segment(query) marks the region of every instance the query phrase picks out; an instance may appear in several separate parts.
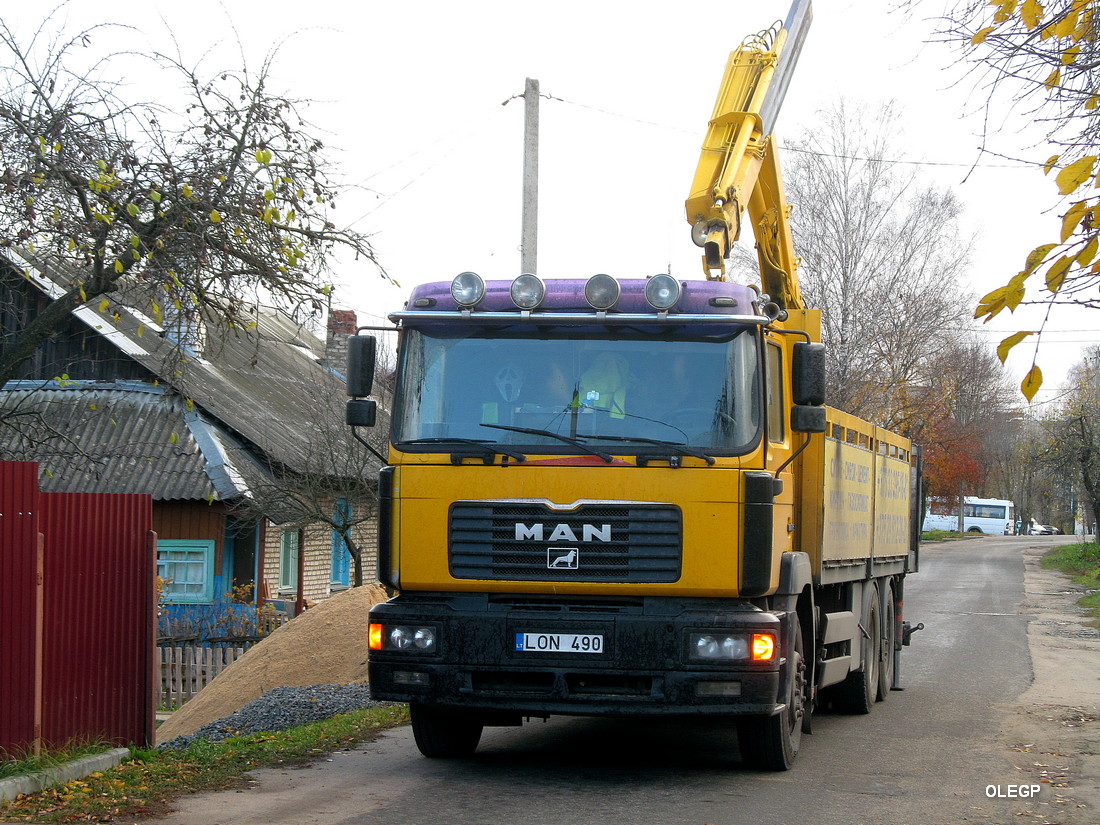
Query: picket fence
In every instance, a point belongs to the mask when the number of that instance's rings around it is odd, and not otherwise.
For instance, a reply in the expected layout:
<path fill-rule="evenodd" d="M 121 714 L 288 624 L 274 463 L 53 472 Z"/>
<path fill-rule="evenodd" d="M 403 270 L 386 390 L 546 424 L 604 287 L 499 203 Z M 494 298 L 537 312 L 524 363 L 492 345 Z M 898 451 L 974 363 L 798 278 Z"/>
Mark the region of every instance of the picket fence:
<path fill-rule="evenodd" d="M 179 645 L 161 645 L 156 648 L 157 666 L 160 676 L 160 692 L 157 699 L 157 707 L 178 708 L 196 695 L 217 676 L 251 647 L 253 643 L 244 643 L 238 646 L 185 644 Z"/>

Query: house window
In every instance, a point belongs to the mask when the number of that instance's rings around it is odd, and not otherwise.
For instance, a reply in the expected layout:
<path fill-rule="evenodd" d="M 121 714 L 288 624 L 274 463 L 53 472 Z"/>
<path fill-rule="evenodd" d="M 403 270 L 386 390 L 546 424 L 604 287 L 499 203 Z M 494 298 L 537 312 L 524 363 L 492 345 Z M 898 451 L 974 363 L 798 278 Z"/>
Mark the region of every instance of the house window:
<path fill-rule="evenodd" d="M 346 528 L 352 523 L 352 505 L 347 499 L 339 499 L 335 502 L 333 522 L 336 527 L 332 532 L 331 569 L 331 585 L 335 587 L 346 587 L 350 585 L 350 563 L 351 557 L 344 535 L 339 528 Z"/>
<path fill-rule="evenodd" d="M 280 541 L 280 576 L 279 585 L 280 591 L 296 591 L 298 587 L 299 531 L 296 527 L 282 530 Z"/>
<path fill-rule="evenodd" d="M 215 542 L 211 540 L 159 540 L 157 544 L 157 572 L 163 583 L 164 601 L 177 604 L 208 604 L 213 601 L 214 581 L 214 560 Z"/>

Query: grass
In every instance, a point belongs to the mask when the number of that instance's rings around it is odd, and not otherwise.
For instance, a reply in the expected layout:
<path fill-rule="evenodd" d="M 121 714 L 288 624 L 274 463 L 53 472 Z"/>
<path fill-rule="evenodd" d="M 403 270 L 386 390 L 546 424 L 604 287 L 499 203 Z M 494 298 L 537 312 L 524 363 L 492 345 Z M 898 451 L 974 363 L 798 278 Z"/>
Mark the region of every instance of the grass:
<path fill-rule="evenodd" d="M 405 705 L 374 707 L 279 732 L 265 732 L 230 738 L 216 743 L 200 739 L 184 750 L 152 750 L 132 749 L 132 758 L 115 768 L 0 805 L 0 821 L 46 823 L 77 822 L 115 822 L 121 817 L 130 820 L 166 814 L 172 800 L 190 792 L 242 787 L 250 770 L 271 765 L 306 762 L 336 750 L 348 750 L 374 737 L 379 731 L 407 722 L 408 716 Z"/>
<path fill-rule="evenodd" d="M 1042 559 L 1043 568 L 1058 570 L 1071 576 L 1074 583 L 1095 591 L 1078 600 L 1079 605 L 1092 611 L 1094 626 L 1100 621 L 1100 542 L 1068 544 L 1055 548 Z"/>
<path fill-rule="evenodd" d="M 964 532 L 937 530 L 932 530 L 921 533 L 921 542 L 942 541 L 948 539 L 965 539 L 982 537 L 985 534 L 973 532 Z"/>
<path fill-rule="evenodd" d="M 60 747 L 34 756 L 26 751 L 15 753 L 8 752 L 0 763 L 0 778 L 15 776 L 41 771 L 83 757 L 99 754 L 109 749 L 110 745 L 100 742 L 73 742 Z"/>

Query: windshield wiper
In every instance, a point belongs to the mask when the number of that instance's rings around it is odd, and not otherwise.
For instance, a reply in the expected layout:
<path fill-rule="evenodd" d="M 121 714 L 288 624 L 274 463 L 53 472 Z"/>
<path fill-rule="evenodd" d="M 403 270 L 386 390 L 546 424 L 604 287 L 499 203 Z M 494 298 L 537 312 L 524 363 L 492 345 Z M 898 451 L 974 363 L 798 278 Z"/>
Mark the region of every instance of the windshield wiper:
<path fill-rule="evenodd" d="M 715 459 L 711 456 L 700 450 L 681 443 L 636 436 L 599 435 L 595 434 L 583 434 L 583 438 L 593 438 L 607 441 L 644 443 L 668 448 L 681 455 L 691 456 L 705 460 L 708 466 L 715 464 Z M 639 465 L 644 466 L 645 460 L 639 456 Z"/>
<path fill-rule="evenodd" d="M 396 442 L 395 446 L 405 444 L 450 444 L 461 445 L 472 448 L 470 453 L 466 454 L 451 452 L 451 460 L 453 464 L 459 464 L 462 458 L 472 455 L 481 457 L 485 464 L 492 464 L 497 454 L 510 457 L 519 462 L 527 460 L 524 454 L 503 449 L 496 446 L 490 446 L 493 442 L 486 440 L 480 440 L 458 437 L 426 437 Z"/>
<path fill-rule="evenodd" d="M 483 424 L 479 425 L 484 427 L 547 437 L 558 440 L 575 447 L 584 452 L 597 456 L 609 464 L 613 462 L 613 457 L 609 454 L 591 447 L 576 439 L 547 430 L 495 424 Z"/>

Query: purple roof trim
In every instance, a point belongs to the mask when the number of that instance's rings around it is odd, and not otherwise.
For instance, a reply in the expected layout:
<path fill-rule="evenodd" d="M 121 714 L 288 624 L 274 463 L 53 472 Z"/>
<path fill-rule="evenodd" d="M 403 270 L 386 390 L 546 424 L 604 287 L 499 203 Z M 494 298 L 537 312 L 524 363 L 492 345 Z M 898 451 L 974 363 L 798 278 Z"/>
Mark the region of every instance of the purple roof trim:
<path fill-rule="evenodd" d="M 681 296 L 679 301 L 670 311 L 670 315 L 685 314 L 743 315 L 754 314 L 752 304 L 756 297 L 755 291 L 746 286 L 726 282 L 681 280 Z M 584 289 L 587 279 L 557 279 L 545 281 L 547 293 L 542 305 L 531 313 L 536 316 L 539 312 L 594 312 L 584 298 Z M 450 294 L 450 281 L 429 283 L 415 287 L 405 308 L 407 312 L 460 310 Z M 621 288 L 620 299 L 607 314 L 626 313 L 654 314 L 656 310 L 646 302 L 644 294 L 646 279 L 623 279 L 618 281 Z M 509 290 L 512 281 L 486 281 L 486 297 L 473 309 L 478 312 L 518 312 L 510 297 Z M 709 302 L 713 297 L 729 297 L 736 300 L 736 307 L 712 307 Z M 431 306 L 417 307 L 415 302 L 420 299 L 431 299 L 435 302 Z"/>

